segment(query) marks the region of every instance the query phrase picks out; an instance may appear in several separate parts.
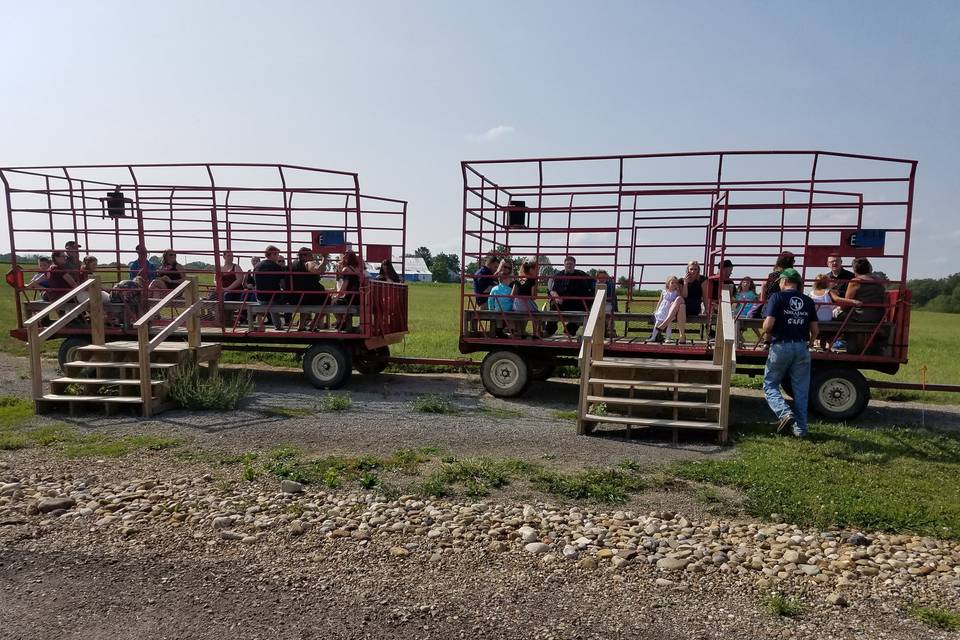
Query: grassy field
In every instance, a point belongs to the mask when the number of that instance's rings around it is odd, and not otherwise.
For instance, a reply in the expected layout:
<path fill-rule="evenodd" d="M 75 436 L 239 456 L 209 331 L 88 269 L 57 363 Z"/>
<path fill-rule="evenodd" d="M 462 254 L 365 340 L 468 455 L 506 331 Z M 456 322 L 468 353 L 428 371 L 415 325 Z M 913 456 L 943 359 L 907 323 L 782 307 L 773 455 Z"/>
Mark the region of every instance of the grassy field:
<path fill-rule="evenodd" d="M 391 346 L 391 352 L 396 356 L 450 358 L 462 357 L 458 351 L 459 284 L 411 283 L 410 288 L 409 323 L 410 331 L 402 343 Z M 952 384 L 960 383 L 960 360 L 956 356 L 960 351 L 960 315 L 919 311 L 913 311 L 911 318 L 910 361 L 894 376 L 871 372 L 865 374 L 872 379 L 921 382 L 924 368 L 927 383 Z M 284 366 L 299 366 L 294 358 L 286 354 L 253 354 L 242 352 L 228 352 L 224 358 L 225 362 L 240 363 L 255 361 Z M 960 394 L 880 391 L 873 392 L 878 397 L 897 400 L 918 399 L 931 402 L 960 403 Z M 0 298 L 0 325 L 12 329 L 16 320 L 12 294 L 8 286 L 4 285 L 5 290 Z M 0 349 L 6 352 L 21 355 L 25 354 L 24 346 L 4 331 L 0 338 Z M 738 376 L 738 383 L 744 386 L 759 386 L 759 380 Z M 479 360 L 483 354 L 471 354 L 471 358 Z"/>

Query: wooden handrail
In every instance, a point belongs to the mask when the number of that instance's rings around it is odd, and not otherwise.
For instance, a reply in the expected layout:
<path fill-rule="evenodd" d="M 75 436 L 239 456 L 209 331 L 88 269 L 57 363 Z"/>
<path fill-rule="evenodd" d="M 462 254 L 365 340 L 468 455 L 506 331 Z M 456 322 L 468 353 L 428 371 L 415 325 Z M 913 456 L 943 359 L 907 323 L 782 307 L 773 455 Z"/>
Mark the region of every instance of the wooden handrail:
<path fill-rule="evenodd" d="M 133 327 L 139 329 L 141 325 L 145 325 L 163 310 L 162 309 L 175 299 L 190 286 L 193 280 L 187 279 L 171 291 L 161 299 L 151 308 L 142 315 L 138 320 L 133 323 Z"/>
<path fill-rule="evenodd" d="M 606 285 L 597 285 L 597 290 L 584 328 L 579 356 L 580 375 L 580 390 L 578 404 L 578 413 L 577 428 L 578 434 L 586 434 L 591 429 L 584 419 L 588 411 L 587 396 L 591 394 L 589 380 L 592 361 L 602 359 L 606 329 L 605 307 L 606 303 Z M 598 326 L 602 332 L 597 335 Z"/>
<path fill-rule="evenodd" d="M 721 366 L 721 380 L 719 422 L 722 428 L 721 441 L 726 442 L 728 438 L 730 391 L 732 376 L 736 368 L 736 348 L 737 336 L 732 312 L 731 295 L 729 291 L 724 289 L 721 294 L 715 332 L 716 340 L 714 351 L 714 363 Z"/>
<path fill-rule="evenodd" d="M 197 280 L 190 277 L 168 293 L 138 319 L 132 326 L 137 329 L 140 393 L 144 417 L 151 417 L 153 409 L 153 393 L 151 377 L 151 361 L 150 354 L 175 331 L 186 324 L 188 335 L 188 344 L 193 348 L 201 345 L 200 326 L 198 312 L 203 304 L 198 298 Z M 163 308 L 178 298 L 181 292 L 188 306 L 151 340 L 149 331 L 149 322 L 161 312 Z"/>
<path fill-rule="evenodd" d="M 24 325 L 27 335 L 31 376 L 31 393 L 36 404 L 43 396 L 43 376 L 41 360 L 42 345 L 85 311 L 89 312 L 92 344 L 104 345 L 103 305 L 99 278 L 94 275 L 81 283 L 55 301 L 52 302 L 25 321 Z M 41 331 L 41 323 L 54 312 L 62 310 L 65 305 L 85 291 L 87 295 L 87 299 L 77 304 Z"/>

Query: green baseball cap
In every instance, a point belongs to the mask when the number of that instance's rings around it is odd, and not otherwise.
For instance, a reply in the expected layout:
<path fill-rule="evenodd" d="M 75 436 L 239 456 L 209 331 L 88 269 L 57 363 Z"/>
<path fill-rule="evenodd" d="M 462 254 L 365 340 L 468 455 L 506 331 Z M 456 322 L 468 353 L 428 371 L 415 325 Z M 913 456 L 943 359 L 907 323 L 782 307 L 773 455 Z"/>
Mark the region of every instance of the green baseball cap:
<path fill-rule="evenodd" d="M 792 268 L 787 268 L 780 272 L 779 279 L 786 279 L 798 285 L 802 283 L 802 278 L 798 271 Z"/>

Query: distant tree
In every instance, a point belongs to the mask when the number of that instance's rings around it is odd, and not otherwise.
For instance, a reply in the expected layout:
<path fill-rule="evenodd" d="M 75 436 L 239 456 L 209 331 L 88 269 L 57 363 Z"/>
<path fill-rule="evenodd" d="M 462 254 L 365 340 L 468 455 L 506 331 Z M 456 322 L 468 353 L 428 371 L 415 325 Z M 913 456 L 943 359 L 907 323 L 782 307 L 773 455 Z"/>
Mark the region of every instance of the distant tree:
<path fill-rule="evenodd" d="M 474 275 L 479 268 L 477 262 L 471 262 L 465 267 L 464 272 L 469 275 Z"/>
<path fill-rule="evenodd" d="M 414 255 L 415 256 L 423 259 L 426 264 L 429 269 L 432 263 L 432 255 L 430 250 L 426 246 L 421 246 L 415 250 Z"/>
<path fill-rule="evenodd" d="M 459 257 L 454 254 L 439 253 L 433 257 L 430 266 L 431 273 L 434 282 L 450 282 L 459 275 L 460 270 Z"/>

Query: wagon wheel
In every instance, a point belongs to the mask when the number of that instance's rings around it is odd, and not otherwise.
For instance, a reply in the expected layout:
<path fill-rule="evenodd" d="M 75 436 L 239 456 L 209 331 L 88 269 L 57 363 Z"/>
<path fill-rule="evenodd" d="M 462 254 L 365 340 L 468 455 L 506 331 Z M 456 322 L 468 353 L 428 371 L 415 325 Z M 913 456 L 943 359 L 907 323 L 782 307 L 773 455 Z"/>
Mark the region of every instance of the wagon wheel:
<path fill-rule="evenodd" d="M 514 397 L 522 394 L 530 383 L 529 369 L 526 361 L 522 356 L 510 351 L 498 351 L 487 354 L 481 365 L 481 379 L 487 391 L 497 397 Z"/>
<path fill-rule="evenodd" d="M 337 389 L 346 383 L 351 373 L 351 360 L 349 352 L 339 345 L 332 343 L 320 343 L 312 346 L 303 356 L 303 367 L 305 375 L 315 387 L 323 389 Z"/>
<path fill-rule="evenodd" d="M 389 347 L 380 347 L 375 349 L 365 349 L 360 351 L 354 360 L 354 366 L 360 374 L 368 375 L 379 374 L 387 367 L 390 354 Z"/>
<path fill-rule="evenodd" d="M 813 411 L 825 419 L 838 422 L 852 419 L 858 416 L 865 410 L 870 398 L 869 384 L 859 371 L 851 369 L 828 369 L 821 371 L 815 370 L 811 380 L 810 393 L 810 403 Z"/>

